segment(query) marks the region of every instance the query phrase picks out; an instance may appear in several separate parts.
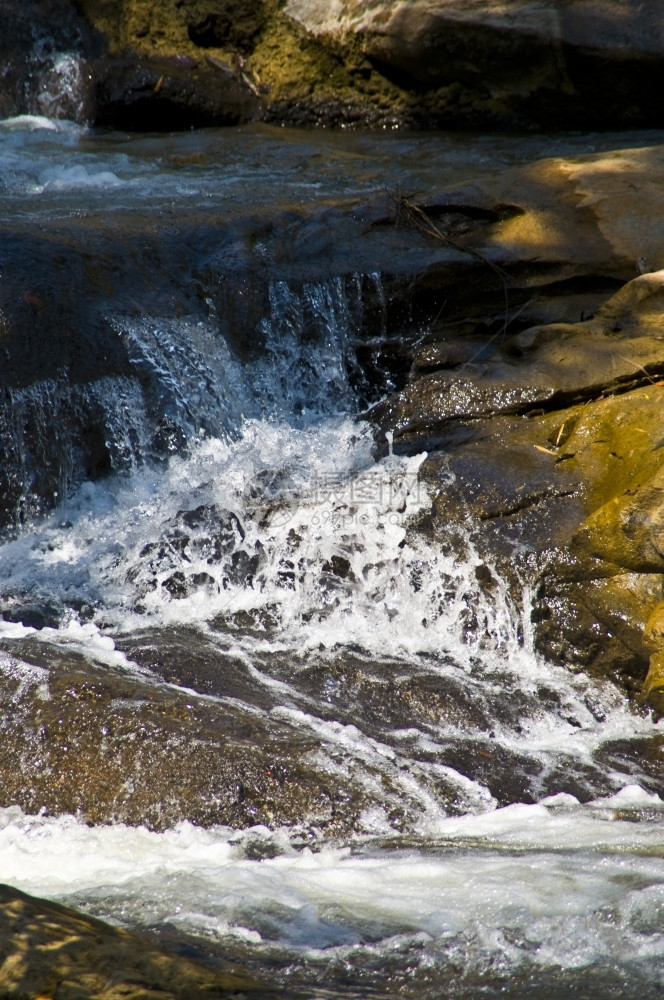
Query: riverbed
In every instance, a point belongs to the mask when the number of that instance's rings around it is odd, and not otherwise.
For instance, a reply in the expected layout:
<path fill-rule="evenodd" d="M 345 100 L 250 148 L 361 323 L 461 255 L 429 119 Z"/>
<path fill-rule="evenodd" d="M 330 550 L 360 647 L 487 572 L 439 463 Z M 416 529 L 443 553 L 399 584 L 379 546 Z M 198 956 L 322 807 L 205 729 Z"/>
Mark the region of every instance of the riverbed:
<path fill-rule="evenodd" d="M 530 615 L 534 572 L 527 550 L 517 552 L 518 586 L 487 561 L 477 523 L 450 524 L 443 544 L 420 530 L 432 501 L 419 472 L 426 454 L 394 455 L 390 439 L 378 443 L 366 413 L 382 387 L 363 383 L 354 346 L 362 328 L 389 328 L 381 268 L 292 282 L 268 250 L 253 286 L 231 285 L 259 303 L 254 342 L 229 333 L 217 299 L 203 288 L 194 305 L 178 290 L 204 280 L 177 260 L 178 232 L 195 219 L 214 250 L 207 222 L 239 232 L 246 217 L 267 219 L 358 199 L 452 188 L 541 157 L 661 143 L 662 133 L 538 136 L 300 132 L 261 125 L 160 136 L 91 132 L 71 123 L 25 117 L 0 123 L 0 209 L 6 233 L 69 233 L 73 249 L 102 232 L 132 255 L 153 221 L 169 228 L 168 266 L 178 285 L 154 290 L 136 307 L 133 290 L 110 290 L 104 320 L 126 353 L 129 366 L 74 389 L 47 377 L 13 388 L 16 412 L 61 421 L 63 439 L 75 407 L 105 413 L 99 463 L 89 465 L 63 440 L 59 493 L 47 499 L 20 497 L 0 551 L 0 585 L 5 602 L 0 661 L 27 729 L 52 698 L 52 677 L 65 661 L 133 685 L 131 698 L 115 693 L 97 722 L 110 741 L 118 703 L 139 721 L 126 740 L 151 740 L 137 709 L 158 690 L 190 710 L 168 751 L 195 763 L 202 711 L 232 715 L 255 752 L 271 795 L 252 793 L 252 776 L 228 791 L 235 823 L 206 820 L 131 806 L 140 772 L 123 775 L 116 806 L 92 824 L 84 806 L 67 812 L 57 805 L 58 772 L 40 775 L 49 795 L 0 810 L 1 880 L 152 935 L 167 946 L 207 960 L 236 959 L 288 995 L 332 997 L 656 997 L 664 985 L 664 803 L 659 796 L 661 759 L 641 759 L 662 726 L 611 684 L 544 662 L 534 649 Z M 50 305 L 27 256 L 24 305 L 39 314 Z M 214 285 L 239 267 L 230 236 L 214 263 Z M 303 793 L 301 816 L 293 813 L 297 781 L 317 786 L 318 798 Z"/>

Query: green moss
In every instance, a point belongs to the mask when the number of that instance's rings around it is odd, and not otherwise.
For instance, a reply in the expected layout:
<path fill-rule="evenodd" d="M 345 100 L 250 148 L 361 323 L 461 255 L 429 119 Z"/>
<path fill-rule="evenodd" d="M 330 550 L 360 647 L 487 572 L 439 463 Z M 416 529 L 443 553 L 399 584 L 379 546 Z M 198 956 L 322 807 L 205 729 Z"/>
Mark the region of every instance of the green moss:
<path fill-rule="evenodd" d="M 185 23 L 174 3 L 161 3 L 154 0 L 78 0 L 84 14 L 91 24 L 105 35 L 111 53 L 132 51 L 143 54 L 170 54 L 177 53 L 194 55 L 198 49 L 189 39 Z"/>
<path fill-rule="evenodd" d="M 185 55 L 200 61 L 207 55 L 232 64 L 239 55 L 247 58 L 247 68 L 261 87 L 270 117 L 336 124 L 347 121 L 380 124 L 410 120 L 418 95 L 410 94 L 384 78 L 365 58 L 356 38 L 334 50 L 317 43 L 301 27 L 281 13 L 279 0 L 259 0 L 238 6 L 238 0 L 220 0 L 216 4 L 193 0 L 165 4 L 155 0 L 80 0 L 81 9 L 92 25 L 105 35 L 110 53 L 131 53 L 154 56 Z M 205 13 L 211 10 L 216 13 L 211 17 Z"/>
<path fill-rule="evenodd" d="M 289 106 L 296 110 L 298 103 L 309 103 L 315 115 L 327 108 L 332 120 L 340 114 L 333 109 L 345 109 L 349 118 L 355 117 L 370 123 L 383 115 L 406 116 L 408 101 L 402 92 L 373 69 L 356 46 L 351 51 L 337 52 L 318 44 L 299 26 L 282 15 L 277 14 L 268 21 L 247 64 L 265 86 L 267 103 L 289 118 Z"/>

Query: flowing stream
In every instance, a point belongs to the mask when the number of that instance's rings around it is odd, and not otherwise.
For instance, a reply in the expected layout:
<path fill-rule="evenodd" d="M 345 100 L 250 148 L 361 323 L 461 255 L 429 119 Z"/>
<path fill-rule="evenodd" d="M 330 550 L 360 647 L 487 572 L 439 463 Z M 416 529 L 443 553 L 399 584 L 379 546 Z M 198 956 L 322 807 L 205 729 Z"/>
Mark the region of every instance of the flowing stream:
<path fill-rule="evenodd" d="M 29 509 L 0 546 L 0 590 L 5 604 L 0 669 L 48 700 L 48 665 L 57 651 L 75 651 L 93 666 L 206 699 L 306 742 L 304 764 L 345 790 L 350 804 L 342 817 L 319 811 L 282 824 L 263 813 L 249 826 L 87 824 L 79 815 L 26 815 L 16 805 L 0 810 L 0 880 L 125 925 L 207 960 L 235 958 L 292 995 L 312 997 L 591 997 L 659 997 L 664 986 L 664 804 L 636 751 L 659 727 L 612 686 L 540 661 L 531 646 L 527 552 L 522 558 L 520 593 L 486 562 L 474 524 L 449 525 L 442 543 L 417 530 L 432 501 L 417 473 L 425 455 L 378 457 L 372 430 L 358 415 L 365 403 L 353 345 L 370 309 L 381 324 L 382 276 L 376 270 L 295 284 L 267 271 L 256 335 L 260 348 L 243 357 L 225 335 L 217 306 L 178 315 L 129 314 L 110 299 L 105 320 L 127 352 L 131 368 L 71 389 L 47 378 L 13 390 L 13 412 L 61 416 L 76 407 L 105 413 L 107 475 L 82 481 L 49 512 Z M 171 136 L 94 135 L 67 123 L 25 117 L 0 124 L 0 210 L 6 226 L 57 225 L 121 218 L 132 241 L 130 219 L 271 212 L 391 188 L 425 191 L 546 155 L 661 141 L 661 136 L 463 137 L 301 133 L 259 127 Z M 229 670 L 198 679 L 187 673 L 187 648 L 211 650 Z M 181 670 L 161 675 L 142 653 L 161 644 L 181 649 Z M 44 666 L 22 657 L 21 642 L 40 650 Z M 19 420 L 3 433 L 21 452 Z"/>

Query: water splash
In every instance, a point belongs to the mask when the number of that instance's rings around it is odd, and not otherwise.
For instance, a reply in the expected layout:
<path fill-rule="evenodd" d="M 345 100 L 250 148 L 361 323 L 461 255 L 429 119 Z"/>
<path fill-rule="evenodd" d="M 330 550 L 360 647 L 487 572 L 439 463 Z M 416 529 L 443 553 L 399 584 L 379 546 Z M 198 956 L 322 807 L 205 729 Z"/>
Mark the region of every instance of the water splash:
<path fill-rule="evenodd" d="M 247 947 L 262 963 L 275 962 L 286 982 L 314 985 L 321 975 L 344 996 L 352 972 L 380 995 L 471 996 L 478 985 L 488 995 L 524 996 L 549 976 L 549 995 L 567 995 L 564 974 L 589 975 L 587 996 L 602 997 L 601 978 L 593 984 L 593 971 L 608 967 L 627 990 L 641 982 L 641 996 L 655 996 L 662 985 L 664 879 L 660 841 L 662 801 L 634 789 L 582 806 L 571 797 L 557 797 L 532 806 L 511 806 L 488 815 L 446 820 L 422 852 L 415 842 L 327 846 L 316 854 L 293 843 L 289 830 L 269 831 L 264 826 L 241 832 L 218 828 L 205 832 L 185 823 L 162 835 L 120 826 L 91 829 L 73 818 L 25 817 L 18 809 L 0 811 L 0 861 L 5 877 L 26 891 L 47 894 L 133 926 L 155 930 L 175 928 L 215 954 L 244 958 Z M 520 976 L 527 976 L 527 993 L 519 992 Z M 631 809 L 633 823 L 616 818 Z"/>
<path fill-rule="evenodd" d="M 1 814 L 0 859 L 7 878 L 32 891 L 58 895 L 98 913 L 165 933 L 169 927 L 209 948 L 280 965 L 283 980 L 308 986 L 321 980 L 420 997 L 465 996 L 477 985 L 504 992 L 513 980 L 620 963 L 621 975 L 661 988 L 661 800 L 631 786 L 632 774 L 597 763 L 596 752 L 607 741 L 653 735 L 651 720 L 630 711 L 617 691 L 541 662 L 532 650 L 527 586 L 520 596 L 480 554 L 463 524 L 434 537 L 423 528 L 431 501 L 418 475 L 423 456 L 388 455 L 376 462 L 371 427 L 352 417 L 351 345 L 359 322 L 353 282 L 270 286 L 269 313 L 258 327 L 262 356 L 241 363 L 221 339 L 216 319 L 113 318 L 136 378 L 107 384 L 104 391 L 113 467 L 130 473 L 83 484 L 70 499 L 1 549 L 0 583 L 12 617 L 20 619 L 21 601 L 61 603 L 61 624 L 29 633 L 47 654 L 49 644 L 81 653 L 91 665 L 141 672 L 114 644 L 138 647 L 151 628 L 186 629 L 238 660 L 249 680 L 242 707 L 312 742 L 309 764 L 341 787 L 353 788 L 361 807 L 352 841 L 302 850 L 302 830 L 201 831 L 185 823 L 161 836 L 119 826 L 93 830 L 72 818 L 25 817 L 16 809 Z M 46 678 L 16 657 L 2 664 L 18 684 L 48 694 Z M 3 629 L 5 647 L 27 631 L 11 625 Z M 59 390 L 51 386 L 45 402 L 52 411 Z M 12 431 L 18 453 L 22 448 L 18 424 Z M 63 395 L 60 407 L 83 405 Z M 217 699 L 239 704 L 233 691 Z M 597 789 L 620 793 L 599 799 Z"/>

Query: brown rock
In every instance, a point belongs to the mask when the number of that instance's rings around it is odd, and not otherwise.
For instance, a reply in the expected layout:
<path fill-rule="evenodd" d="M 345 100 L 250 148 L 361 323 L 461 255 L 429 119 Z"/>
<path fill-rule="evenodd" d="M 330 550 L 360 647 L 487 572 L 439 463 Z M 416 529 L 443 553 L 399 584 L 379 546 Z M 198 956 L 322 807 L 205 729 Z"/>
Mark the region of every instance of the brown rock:
<path fill-rule="evenodd" d="M 201 47 L 230 47 L 245 52 L 250 50 L 257 35 L 264 26 L 267 15 L 267 7 L 263 0 L 176 0 L 176 6 L 186 25 L 188 34 L 192 42 Z"/>
<path fill-rule="evenodd" d="M 158 682 L 157 670 L 173 681 L 194 684 L 217 695 L 246 692 L 250 685 L 237 662 L 186 632 L 179 637 L 135 643 L 132 653 L 156 668 L 152 680 L 90 662 L 78 654 L 59 651 L 33 637 L 13 641 L 7 648 L 9 666 L 0 679 L 0 713 L 4 721 L 0 760 L 0 805 L 18 804 L 27 812 L 74 813 L 93 823 L 122 822 L 163 830 L 186 818 L 202 826 L 221 824 L 242 828 L 260 823 L 272 826 L 302 822 L 324 827 L 352 824 L 362 807 L 341 779 L 332 782 L 323 765 L 311 765 L 309 755 L 319 744 L 299 734 L 296 728 L 263 712 L 178 691 Z"/>
<path fill-rule="evenodd" d="M 6 50 L 0 45 L 0 113 L 36 112 L 115 123 L 121 120 L 105 111 L 103 86 L 99 114 L 87 83 L 90 72 L 86 61 L 102 54 L 102 37 L 111 62 L 97 63 L 92 74 L 115 92 L 122 74 L 135 111 L 135 91 L 149 86 L 143 66 L 140 87 L 131 66 L 145 59 L 184 57 L 200 64 L 205 54 L 238 68 L 237 83 L 266 100 L 249 107 L 227 88 L 213 101 L 207 82 L 195 73 L 185 80 L 164 75 L 162 98 L 154 102 L 157 125 L 170 100 L 172 128 L 245 121 L 260 116 L 296 124 L 465 126 L 488 122 L 497 125 L 551 127 L 661 126 L 663 115 L 658 95 L 664 57 L 664 34 L 658 12 L 637 0 L 481 0 L 378 0 L 369 5 L 359 0 L 290 0 L 284 7 L 275 0 L 179 0 L 171 5 L 152 0 L 81 0 L 80 4 L 35 0 L 22 4 L 11 1 L 7 15 Z M 65 80 L 59 59 L 70 58 Z"/>
<path fill-rule="evenodd" d="M 417 435 L 428 434 L 455 420 L 465 420 L 501 414 L 534 412 L 538 409 L 557 410 L 571 404 L 610 394 L 644 380 L 652 384 L 652 393 L 658 397 L 661 387 L 655 382 L 664 372 L 664 354 L 659 332 L 660 301 L 664 296 L 664 271 L 636 278 L 600 308 L 592 320 L 576 324 L 553 324 L 529 329 L 494 346 L 487 359 L 463 361 L 456 371 L 436 371 L 419 375 L 399 393 L 378 405 L 372 413 L 383 431 L 392 430 L 397 444 L 402 438 L 410 449 L 417 447 Z"/>
<path fill-rule="evenodd" d="M 660 717 L 664 714 L 664 650 L 660 649 L 651 655 L 648 673 L 643 685 L 643 695 L 648 703 Z"/>
<path fill-rule="evenodd" d="M 3 997 L 18 1000 L 50 999 L 75 1000 L 92 996 L 105 1000 L 173 1000 L 184 997 L 194 1000 L 199 997 L 214 999 L 255 992 L 257 985 L 240 971 L 220 971 L 207 968 L 185 958 L 167 955 L 145 939 L 76 912 L 58 904 L 34 898 L 6 885 L 0 885 L 0 992 Z"/>

